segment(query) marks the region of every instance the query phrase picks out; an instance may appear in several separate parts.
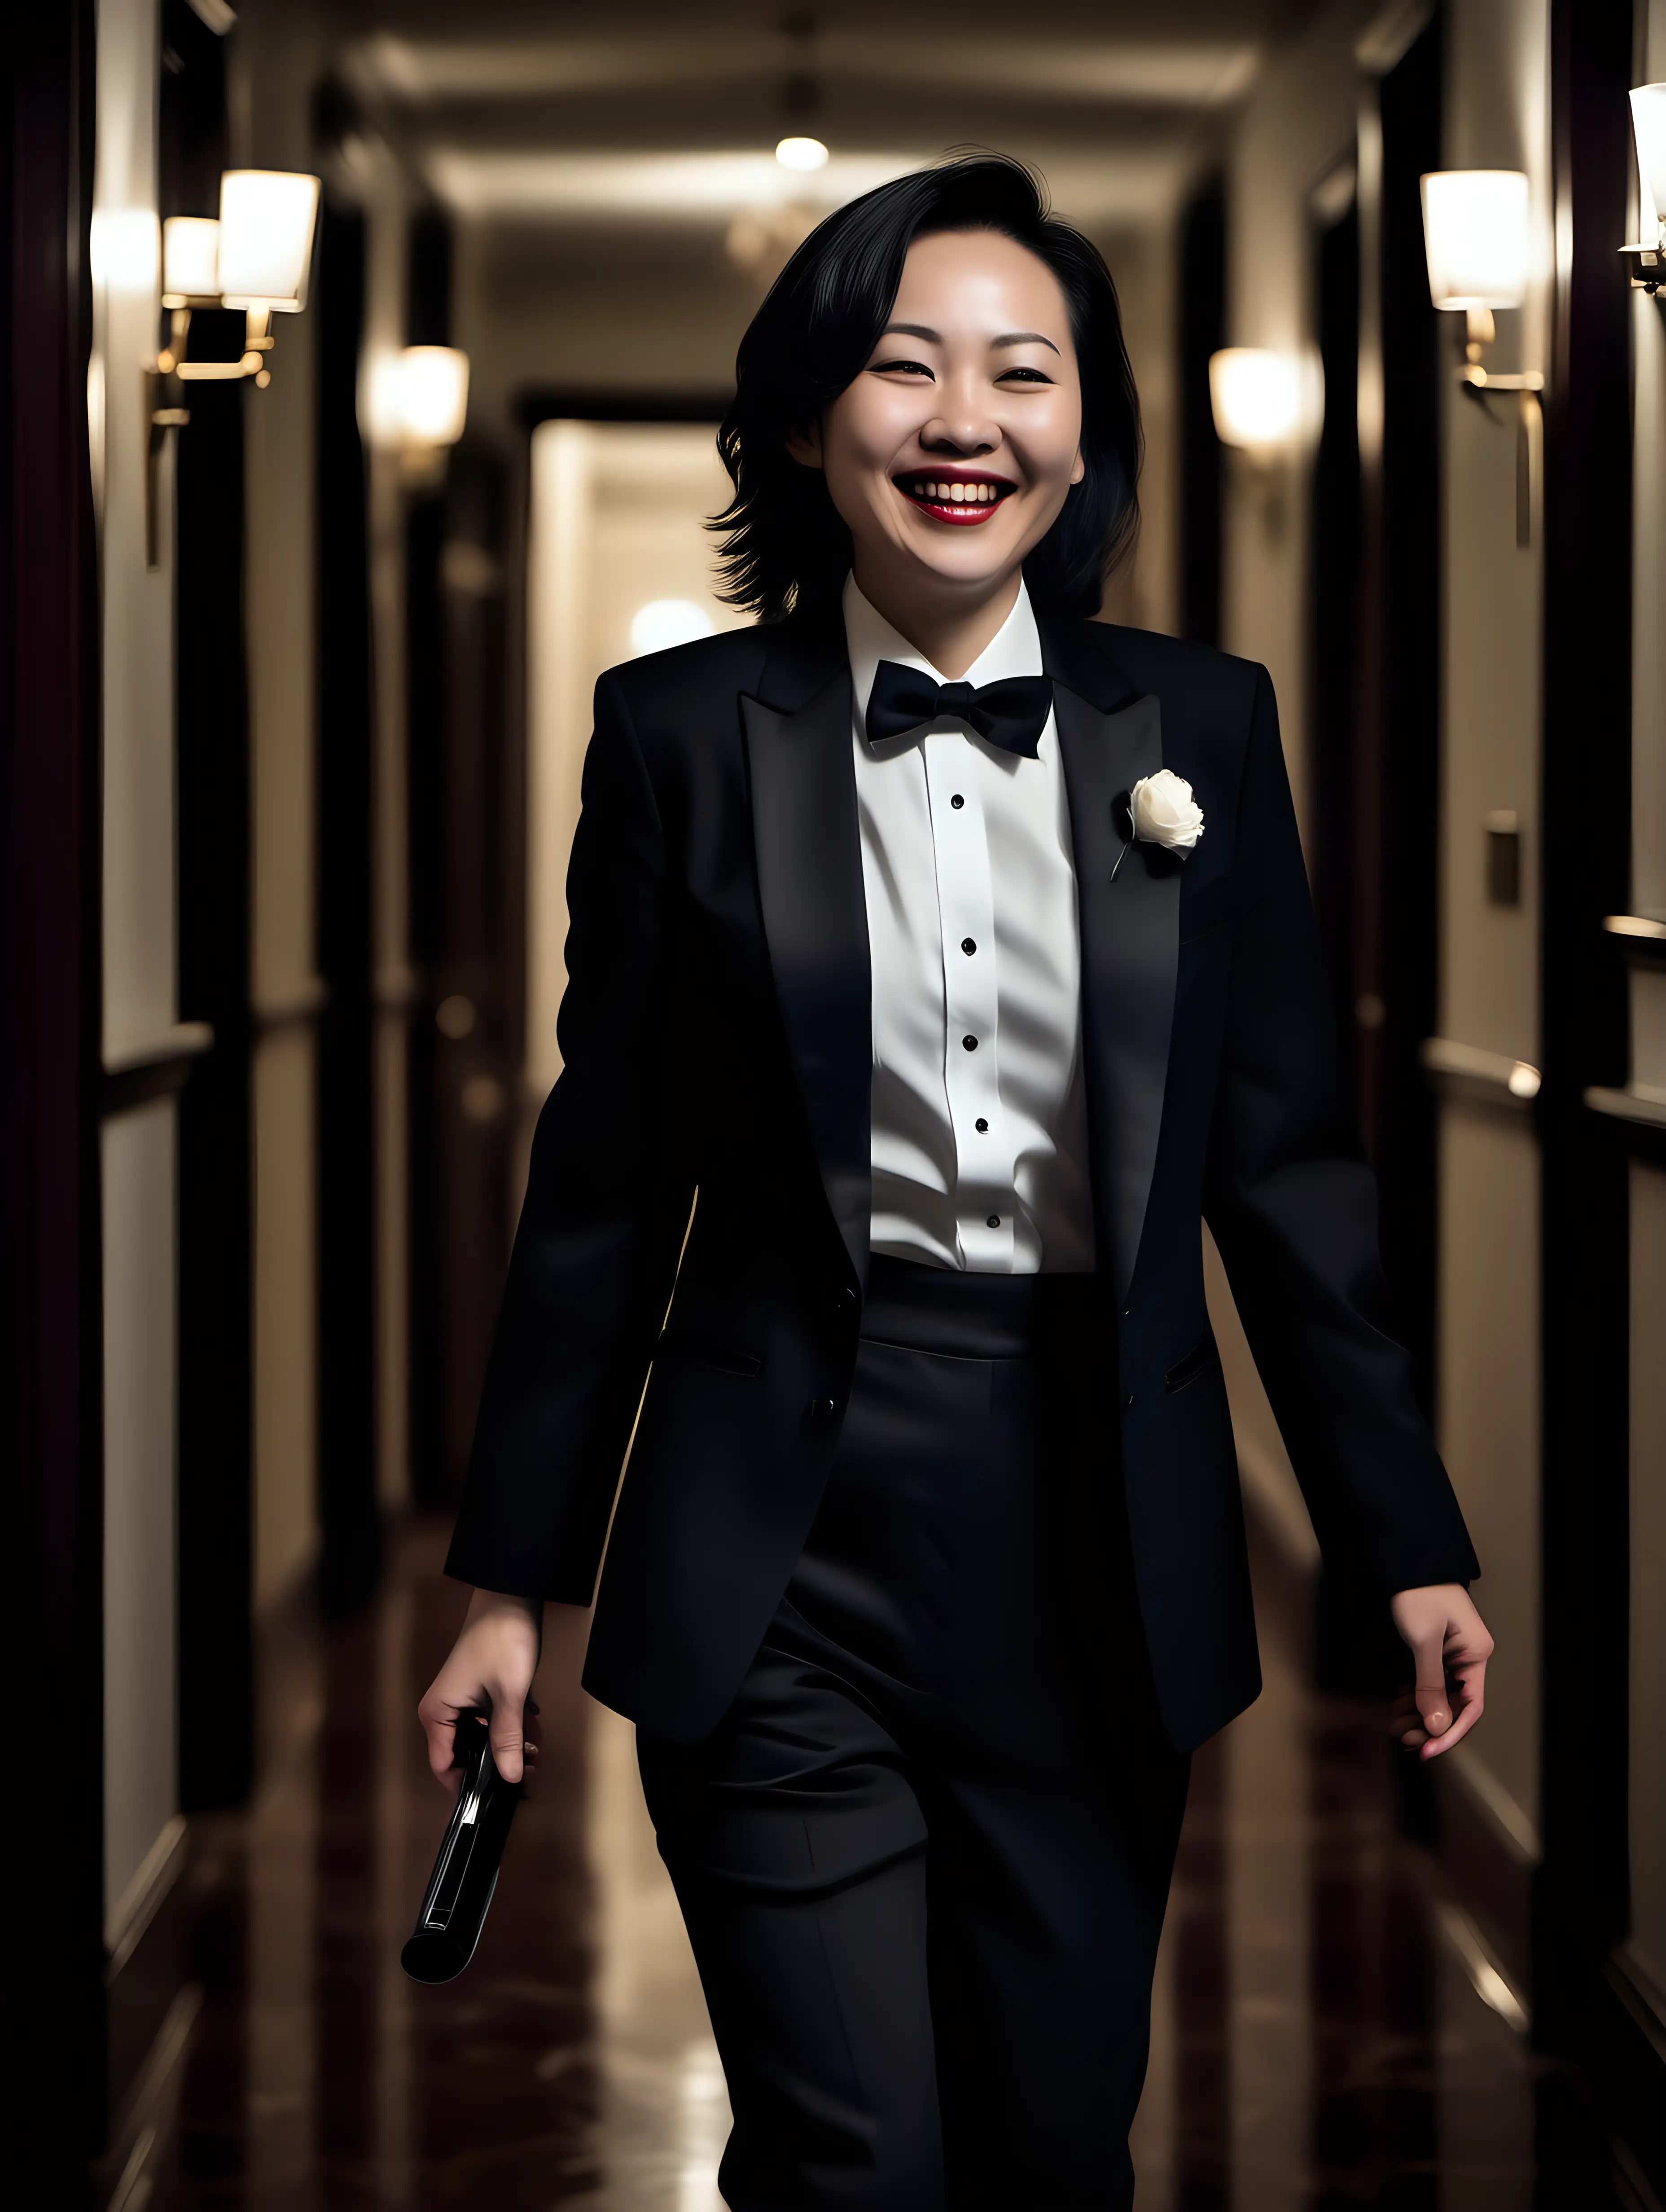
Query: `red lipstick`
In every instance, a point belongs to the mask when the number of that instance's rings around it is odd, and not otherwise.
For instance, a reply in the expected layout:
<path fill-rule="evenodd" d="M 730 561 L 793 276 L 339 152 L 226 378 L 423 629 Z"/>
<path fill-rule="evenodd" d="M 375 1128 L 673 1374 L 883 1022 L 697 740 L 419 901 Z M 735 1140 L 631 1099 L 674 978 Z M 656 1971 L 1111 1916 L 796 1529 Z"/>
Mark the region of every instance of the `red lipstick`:
<path fill-rule="evenodd" d="M 939 467 L 898 474 L 893 480 L 913 507 L 935 520 L 954 526 L 970 526 L 988 520 L 1005 498 L 1017 489 L 1009 479 L 964 466 Z"/>

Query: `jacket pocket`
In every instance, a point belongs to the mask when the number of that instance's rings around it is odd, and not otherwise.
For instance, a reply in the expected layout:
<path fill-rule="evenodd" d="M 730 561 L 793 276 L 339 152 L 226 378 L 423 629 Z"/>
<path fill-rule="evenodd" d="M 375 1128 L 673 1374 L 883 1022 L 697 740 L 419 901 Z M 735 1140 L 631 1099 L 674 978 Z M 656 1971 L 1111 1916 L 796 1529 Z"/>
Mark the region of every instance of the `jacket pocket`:
<path fill-rule="evenodd" d="M 1165 1393 L 1171 1394 L 1183 1389 L 1210 1370 L 1219 1366 L 1219 1351 L 1212 1331 L 1208 1331 L 1195 1348 L 1167 1371 L 1164 1381 Z"/>

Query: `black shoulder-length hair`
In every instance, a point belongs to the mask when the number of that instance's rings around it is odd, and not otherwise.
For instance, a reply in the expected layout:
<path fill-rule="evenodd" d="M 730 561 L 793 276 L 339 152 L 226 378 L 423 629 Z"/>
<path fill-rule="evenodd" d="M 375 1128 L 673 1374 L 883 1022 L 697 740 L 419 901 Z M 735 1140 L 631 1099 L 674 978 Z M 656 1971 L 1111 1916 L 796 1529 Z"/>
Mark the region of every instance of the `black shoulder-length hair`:
<path fill-rule="evenodd" d="M 737 392 L 718 432 L 718 447 L 735 489 L 730 504 L 708 526 L 721 533 L 721 597 L 768 621 L 830 609 L 852 562 L 851 535 L 830 500 L 824 472 L 792 459 L 787 434 L 807 427 L 861 372 L 891 312 L 909 246 L 922 235 L 980 230 L 1003 234 L 1037 254 L 1055 273 L 1067 301 L 1081 386 L 1083 478 L 1025 565 L 1026 583 L 1037 599 L 1080 616 L 1097 612 L 1108 576 L 1131 550 L 1138 528 L 1137 484 L 1142 447 L 1138 399 L 1124 341 L 1116 286 L 1102 254 L 1079 231 L 1051 214 L 1040 179 L 1016 159 L 973 153 L 892 180 L 842 206 L 822 222 L 792 257 L 750 324 L 737 353 Z"/>

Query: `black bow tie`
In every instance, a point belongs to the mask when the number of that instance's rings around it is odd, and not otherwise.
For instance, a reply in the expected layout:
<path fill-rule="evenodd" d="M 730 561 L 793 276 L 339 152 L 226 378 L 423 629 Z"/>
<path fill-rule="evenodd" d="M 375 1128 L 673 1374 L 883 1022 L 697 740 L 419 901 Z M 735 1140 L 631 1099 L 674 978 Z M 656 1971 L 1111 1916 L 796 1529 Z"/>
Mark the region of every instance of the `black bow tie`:
<path fill-rule="evenodd" d="M 940 684 L 925 672 L 882 659 L 879 663 L 866 714 L 866 733 L 870 744 L 893 738 L 946 715 L 964 720 L 990 744 L 1017 755 L 1034 758 L 1052 705 L 1052 682 L 1044 675 L 1009 678 L 976 687 L 963 680 Z"/>

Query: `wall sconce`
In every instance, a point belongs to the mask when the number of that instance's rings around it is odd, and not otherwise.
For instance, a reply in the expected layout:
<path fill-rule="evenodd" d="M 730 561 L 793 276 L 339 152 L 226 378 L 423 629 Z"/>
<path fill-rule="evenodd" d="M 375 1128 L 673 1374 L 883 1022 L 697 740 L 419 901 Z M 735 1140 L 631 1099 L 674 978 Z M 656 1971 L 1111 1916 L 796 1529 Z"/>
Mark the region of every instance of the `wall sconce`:
<path fill-rule="evenodd" d="M 150 429 L 146 489 L 147 565 L 156 566 L 156 466 L 165 432 L 189 424 L 185 386 L 192 381 L 252 380 L 262 390 L 271 383 L 264 357 L 274 345 L 270 320 L 274 313 L 298 313 L 304 309 L 320 186 L 315 175 L 242 169 L 222 173 L 218 218 L 170 217 L 162 225 L 162 309 L 169 314 L 168 337 L 148 376 Z M 235 361 L 191 361 L 188 353 L 192 310 L 221 307 L 244 311 L 244 348 Z"/>
<path fill-rule="evenodd" d="M 470 366 L 465 352 L 443 346 L 409 346 L 377 362 L 372 374 L 370 427 L 376 441 L 398 452 L 401 478 L 413 488 L 431 487 L 441 479 L 447 450 L 460 439 L 465 424 Z"/>
<path fill-rule="evenodd" d="M 180 382 L 250 377 L 264 390 L 271 378 L 262 356 L 271 350 L 271 318 L 275 313 L 304 310 L 320 183 L 313 175 L 242 169 L 222 175 L 219 218 L 172 217 L 163 224 L 163 307 L 171 315 L 169 343 L 158 356 L 158 371 Z M 204 307 L 242 309 L 246 316 L 245 349 L 235 362 L 192 362 L 187 357 L 192 311 Z"/>
<path fill-rule="evenodd" d="M 1316 432 L 1323 416 L 1322 377 L 1316 359 L 1270 349 L 1239 347 L 1213 353 L 1208 365 L 1211 405 L 1215 431 L 1222 444 L 1242 457 L 1259 492 L 1262 523 L 1270 538 L 1280 537 L 1286 521 L 1279 465 L 1299 440 Z"/>
<path fill-rule="evenodd" d="M 1211 404 L 1216 433 L 1221 442 L 1265 463 L 1288 447 L 1303 425 L 1303 365 L 1294 356 L 1262 349 L 1230 348 L 1212 354 L 1208 366 Z"/>
<path fill-rule="evenodd" d="M 1426 257 L 1432 301 L 1438 309 L 1465 314 L 1464 350 L 1456 372 L 1461 390 L 1491 416 L 1490 395 L 1512 393 L 1517 398 L 1517 544 L 1530 543 L 1533 440 L 1541 428 L 1542 375 L 1535 371 L 1501 373 L 1485 367 L 1482 352 L 1496 338 L 1495 309 L 1517 307 L 1525 295 L 1529 253 L 1529 181 L 1523 172 L 1474 170 L 1428 173 L 1420 179 Z"/>
<path fill-rule="evenodd" d="M 1639 182 L 1639 242 L 1623 246 L 1620 250 L 1630 264 L 1630 283 L 1657 297 L 1663 278 L 1666 278 L 1666 226 L 1661 211 L 1666 207 L 1666 82 L 1633 88 L 1629 94 Z"/>

